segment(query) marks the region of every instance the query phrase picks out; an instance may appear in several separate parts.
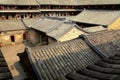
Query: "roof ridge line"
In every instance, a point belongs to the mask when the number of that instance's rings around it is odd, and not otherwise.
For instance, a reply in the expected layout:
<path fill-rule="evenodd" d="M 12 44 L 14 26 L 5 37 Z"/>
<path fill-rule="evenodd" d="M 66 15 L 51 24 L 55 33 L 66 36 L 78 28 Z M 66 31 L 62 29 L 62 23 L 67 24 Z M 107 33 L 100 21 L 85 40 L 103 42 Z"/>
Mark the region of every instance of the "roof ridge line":
<path fill-rule="evenodd" d="M 54 28 L 48 32 L 47 33 L 47 34 L 54 30 L 59 26 L 65 22 L 63 21 L 61 21 L 61 22 L 54 25 L 53 26 Z"/>
<path fill-rule="evenodd" d="M 40 19 L 36 21 L 30 26 L 31 28 L 38 23 L 38 22 L 44 20 L 42 19 L 44 18 Z"/>

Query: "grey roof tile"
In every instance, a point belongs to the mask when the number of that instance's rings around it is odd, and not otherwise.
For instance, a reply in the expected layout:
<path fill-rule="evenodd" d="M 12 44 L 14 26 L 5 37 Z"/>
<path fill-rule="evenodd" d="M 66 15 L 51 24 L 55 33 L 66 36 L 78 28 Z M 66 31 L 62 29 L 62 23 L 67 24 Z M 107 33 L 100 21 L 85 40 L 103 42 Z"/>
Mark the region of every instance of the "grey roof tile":
<path fill-rule="evenodd" d="M 120 30 L 117 30 L 113 31 L 103 31 L 90 34 L 92 35 L 87 35 L 92 44 L 93 44 L 107 56 L 116 54 L 120 52 L 120 36 L 119 38 L 120 34 Z"/>
<path fill-rule="evenodd" d="M 120 4 L 120 1 L 118 0 L 68 0 L 70 1 L 66 0 L 1 0 L 0 3 L 0 4 L 11 5 L 35 5 L 44 4 L 51 5 L 49 4 L 62 5 L 95 5 L 108 4 Z"/>
<path fill-rule="evenodd" d="M 62 36 L 66 33 L 70 31 L 73 27 L 77 27 L 76 26 L 75 24 L 67 23 L 63 23 L 63 24 L 58 27 L 57 27 L 53 30 L 50 32 L 46 34 L 49 36 L 51 36 L 55 38 L 56 39 L 60 38 Z"/>
<path fill-rule="evenodd" d="M 37 22 L 37 23 L 32 26 L 32 28 L 36 29 L 40 31 L 42 31 L 46 33 L 50 32 L 51 31 L 63 23 L 64 22 L 58 19 L 60 18 L 52 19 L 46 18 L 42 20 Z"/>
<path fill-rule="evenodd" d="M 0 4 L 9 5 L 38 5 L 38 3 L 34 0 L 0 0 Z"/>
<path fill-rule="evenodd" d="M 31 19 L 23 19 L 23 21 L 26 26 L 27 27 L 31 28 L 36 22 L 37 21 L 39 21 L 43 19 L 41 18 L 33 18 Z"/>
<path fill-rule="evenodd" d="M 17 30 L 26 29 L 26 28 L 22 22 L 21 20 L 1 20 L 0 23 L 0 29 L 1 33 L 3 31 L 8 31 Z"/>
<path fill-rule="evenodd" d="M 94 24 L 103 25 L 108 25 L 115 21 L 119 16 L 120 18 L 120 11 L 110 11 L 96 10 L 84 10 L 84 11 L 77 15 L 75 18 L 71 19 L 73 21 L 84 23 Z"/>
<path fill-rule="evenodd" d="M 35 21 L 37 22 L 32 23 L 34 24 L 30 27 L 39 31 L 41 31 L 45 33 L 47 33 L 45 34 L 56 39 L 57 40 L 66 33 L 70 31 L 72 28 L 76 27 L 78 26 L 74 23 L 69 21 L 67 21 L 63 18 L 49 17 L 46 18 Z"/>
<path fill-rule="evenodd" d="M 33 66 L 34 66 L 34 70 L 36 70 L 36 75 L 38 72 L 38 75 L 42 77 L 45 80 L 50 80 L 48 79 L 54 80 L 59 77 L 64 76 L 69 73 L 72 72 L 79 70 L 82 70 L 87 66 L 94 63 L 100 59 L 100 57 L 85 43 L 82 39 L 78 38 L 78 39 L 73 40 L 61 43 L 57 43 L 50 45 L 45 46 L 29 47 L 25 50 L 27 50 L 27 54 L 29 58 L 28 58 Z M 120 51 L 120 30 L 116 31 L 105 31 L 101 32 L 93 33 L 89 35 L 87 35 L 87 37 L 90 41 L 94 45 L 102 51 L 103 51 L 105 55 L 109 56 L 113 54 L 119 53 Z"/>
<path fill-rule="evenodd" d="M 33 63 L 38 70 L 37 71 L 38 73 L 41 72 L 41 77 L 42 75 L 44 80 L 50 79 L 53 80 L 61 76 L 65 76 L 66 75 L 70 72 L 81 69 L 85 68 L 86 66 L 91 64 L 95 62 L 95 61 L 100 59 L 85 43 L 85 42 L 79 39 L 71 41 L 68 42 L 62 43 L 60 43 L 56 44 L 42 47 L 38 47 L 28 48 L 28 54 L 32 59 L 34 63 Z"/>
<path fill-rule="evenodd" d="M 94 5 L 107 4 L 120 4 L 120 1 L 118 0 L 108 0 L 110 1 L 106 0 L 68 0 L 70 1 L 66 0 L 36 0 L 40 3 L 38 4 L 55 4 L 60 5 L 58 4 L 63 5 Z"/>

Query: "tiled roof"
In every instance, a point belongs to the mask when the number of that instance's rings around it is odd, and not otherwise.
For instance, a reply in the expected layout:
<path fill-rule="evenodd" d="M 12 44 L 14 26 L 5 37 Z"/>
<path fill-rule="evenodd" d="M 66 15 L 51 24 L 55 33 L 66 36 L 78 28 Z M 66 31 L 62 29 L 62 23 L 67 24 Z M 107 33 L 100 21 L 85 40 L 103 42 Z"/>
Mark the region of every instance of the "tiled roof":
<path fill-rule="evenodd" d="M 78 26 L 73 23 L 69 23 L 71 22 L 65 23 L 64 21 L 64 23 L 57 27 L 53 30 L 52 31 L 47 33 L 47 35 L 55 38 L 55 39 L 59 39 L 60 37 L 64 35 L 75 27 L 76 27 Z"/>
<path fill-rule="evenodd" d="M 80 34 L 85 33 L 79 29 L 78 25 L 73 22 L 66 20 L 65 19 L 65 18 L 50 17 L 46 17 L 44 18 L 30 19 L 23 19 L 24 24 L 28 27 L 39 31 L 42 32 L 46 33 L 46 35 L 55 39 L 56 39 L 56 40 L 61 42 L 62 41 L 70 40 L 75 38 L 79 36 Z M 74 30 L 71 35 L 73 36 L 69 37 L 69 39 L 65 39 L 64 37 L 64 40 L 59 39 L 64 36 L 64 35 L 74 29 L 76 32 L 78 31 L 80 33 L 75 33 Z"/>
<path fill-rule="evenodd" d="M 115 55 L 105 59 L 103 59 L 99 61 L 92 65 L 89 65 L 89 66 L 82 70 L 80 70 L 76 72 L 72 72 L 68 74 L 67 75 L 66 77 L 67 79 L 68 80 L 80 80 L 78 79 L 83 80 L 102 80 L 100 79 L 107 80 L 105 79 L 112 80 L 110 79 L 115 80 L 119 80 L 120 78 L 120 73 L 119 75 L 120 71 L 119 69 L 120 67 L 119 65 L 120 61 L 119 63 L 120 55 L 120 54 L 115 54 Z M 65 80 L 67 80 L 66 79 L 63 79 L 62 80 Z M 61 78 L 58 79 L 61 80 L 61 79 Z"/>
<path fill-rule="evenodd" d="M 51 31 L 63 23 L 64 19 L 65 18 L 61 19 L 63 18 L 45 18 L 42 20 L 36 21 L 36 23 L 31 27 L 40 31 L 42 31 L 46 33 L 50 32 Z"/>
<path fill-rule="evenodd" d="M 120 1 L 118 0 L 76 0 L 77 4 L 80 5 L 100 5 L 103 4 L 101 5 L 106 4 L 120 4 Z"/>
<path fill-rule="evenodd" d="M 78 26 L 74 23 L 69 21 L 65 21 L 65 20 L 66 19 L 62 18 L 48 17 L 43 19 L 37 20 L 35 21 L 37 22 L 32 22 L 33 25 L 30 27 L 32 28 L 42 32 L 46 33 L 46 35 L 47 35 L 56 39 L 56 40 L 62 36 L 66 33 L 70 31 L 72 28 L 76 27 Z"/>
<path fill-rule="evenodd" d="M 108 25 L 112 23 L 114 21 L 119 17 L 120 17 L 120 11 L 110 11 L 96 10 L 98 11 L 94 10 L 84 10 L 84 11 L 77 15 L 75 18 L 71 19 L 73 21 L 84 23 L 94 24 L 103 25 Z"/>
<path fill-rule="evenodd" d="M 24 23 L 26 26 L 27 27 L 32 27 L 36 22 L 37 21 L 41 21 L 43 19 L 41 18 L 33 18 L 31 19 L 22 19 Z"/>
<path fill-rule="evenodd" d="M 120 36 L 119 38 L 120 34 L 120 31 L 119 30 L 117 31 L 105 31 L 94 33 L 90 34 L 92 35 L 87 35 L 92 44 L 94 44 L 97 48 L 98 46 L 98 50 L 99 49 L 104 53 L 106 54 L 104 55 L 108 55 L 106 56 L 116 54 L 120 52 Z"/>
<path fill-rule="evenodd" d="M 8 31 L 17 30 L 26 29 L 25 25 L 23 24 L 21 20 L 1 20 L 0 23 L 0 29 L 1 33 L 3 31 Z"/>
<path fill-rule="evenodd" d="M 74 40 L 69 42 L 64 43 L 56 44 L 49 46 L 42 47 L 28 48 L 28 52 L 29 52 L 28 54 L 30 58 L 31 59 L 36 63 L 31 63 L 35 65 L 35 68 L 39 69 L 37 71 L 40 77 L 40 73 L 41 71 L 41 75 L 44 80 L 45 80 L 49 79 L 54 80 L 58 77 L 64 76 L 73 71 L 85 68 L 87 66 L 94 63 L 95 61 L 100 59 L 98 55 L 97 57 L 97 54 L 96 54 L 90 49 L 89 48 L 85 43 L 83 40 L 77 39 L 78 40 Z"/>
<path fill-rule="evenodd" d="M 38 3 L 34 0 L 1 0 L 3 1 L 0 0 L 0 4 L 9 5 L 38 5 Z"/>
<path fill-rule="evenodd" d="M 110 68 L 110 67 L 115 69 L 115 67 L 118 68 L 120 68 L 118 64 L 119 64 L 119 60 L 118 63 L 116 59 L 116 61 L 108 59 L 104 59 L 100 61 L 99 62 L 100 58 L 95 51 L 87 45 L 83 39 L 79 38 L 74 40 L 61 43 L 56 43 L 51 45 L 40 47 L 29 47 L 26 49 L 29 61 L 30 61 L 36 73 L 35 74 L 42 78 L 44 80 L 55 80 L 55 79 L 60 77 L 64 77 L 69 73 L 71 72 L 75 74 L 74 76 L 69 76 L 69 78 L 76 78 L 76 80 L 78 80 L 80 76 L 83 77 L 82 80 L 85 78 L 88 80 L 90 77 L 90 80 L 106 79 L 120 78 L 117 76 L 113 76 L 116 75 L 112 73 L 112 74 L 110 73 L 111 69 L 109 69 L 110 71 L 106 73 L 106 71 L 104 70 L 105 73 L 98 72 L 95 70 L 95 72 L 91 66 L 88 66 L 92 68 L 92 70 L 87 68 L 88 69 L 85 69 L 88 65 L 93 64 L 94 70 L 96 67 L 96 65 L 99 66 L 103 66 L 106 68 Z M 94 33 L 87 35 L 88 40 L 95 46 L 103 52 L 107 57 L 117 54 L 120 56 L 119 51 L 120 53 L 120 30 L 118 31 L 106 31 Z M 115 55 L 114 57 L 110 57 L 112 58 L 119 59 Z M 74 73 L 75 71 L 79 71 L 79 75 L 78 73 Z M 95 65 L 94 63 L 97 61 L 98 61 Z M 93 79 L 93 77 L 96 78 L 98 79 Z M 100 68 L 100 72 L 101 70 L 103 68 Z M 98 76 L 101 75 L 103 76 Z M 64 78 L 63 80 L 65 80 Z M 120 60 L 120 57 L 119 58 Z M 98 68 L 100 67 L 97 67 Z"/>
<path fill-rule="evenodd" d="M 66 0 L 2 0 L 1 2 L 0 0 L 0 4 L 11 5 L 37 5 L 41 4 L 39 5 L 45 4 L 49 5 L 47 4 L 51 5 L 49 4 L 60 5 L 95 5 L 108 4 L 120 4 L 120 1 L 118 0 L 108 0 L 110 1 L 106 0 L 68 0 L 70 1 Z"/>

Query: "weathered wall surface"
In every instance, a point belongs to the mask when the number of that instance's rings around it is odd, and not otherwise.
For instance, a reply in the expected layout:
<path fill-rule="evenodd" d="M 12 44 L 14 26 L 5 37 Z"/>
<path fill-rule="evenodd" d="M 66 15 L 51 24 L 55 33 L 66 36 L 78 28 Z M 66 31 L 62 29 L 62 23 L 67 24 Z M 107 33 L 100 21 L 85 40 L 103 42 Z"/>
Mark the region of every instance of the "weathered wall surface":
<path fill-rule="evenodd" d="M 75 38 L 79 37 L 79 35 L 84 34 L 85 34 L 85 33 L 81 31 L 75 27 L 73 28 L 63 36 L 58 39 L 58 41 L 62 42 L 65 41 L 71 40 Z"/>
<path fill-rule="evenodd" d="M 35 31 L 37 30 L 30 29 L 28 33 L 28 41 L 29 39 L 31 43 L 36 44 L 40 42 L 40 36 L 39 32 Z"/>
<path fill-rule="evenodd" d="M 6 45 L 13 44 L 22 43 L 23 41 L 23 35 L 25 31 L 24 30 L 20 30 L 18 31 L 11 31 L 5 32 L 1 32 L 0 36 L 0 40 L 4 47 L 5 44 Z M 11 40 L 11 36 L 14 36 L 14 42 L 12 41 Z"/>
<path fill-rule="evenodd" d="M 48 37 L 48 42 L 49 44 L 53 44 L 54 43 L 58 41 L 50 37 Z"/>
<path fill-rule="evenodd" d="M 37 45 L 41 45 L 41 46 L 50 44 L 56 42 L 56 40 L 52 38 L 47 36 L 45 33 L 32 29 L 30 31 L 29 29 L 28 35 L 28 39 L 32 44 Z"/>

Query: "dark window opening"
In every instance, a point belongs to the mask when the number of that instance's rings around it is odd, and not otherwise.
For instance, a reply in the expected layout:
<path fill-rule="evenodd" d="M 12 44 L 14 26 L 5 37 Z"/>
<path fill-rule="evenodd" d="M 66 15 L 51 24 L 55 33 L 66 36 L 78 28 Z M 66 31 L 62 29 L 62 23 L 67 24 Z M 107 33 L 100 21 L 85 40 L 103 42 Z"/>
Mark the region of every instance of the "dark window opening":
<path fill-rule="evenodd" d="M 42 45 L 48 45 L 48 36 L 44 35 L 42 35 Z"/>
<path fill-rule="evenodd" d="M 23 14 L 22 16 L 21 14 L 21 18 L 24 18 Z"/>
<path fill-rule="evenodd" d="M 27 40 L 28 38 L 28 32 L 27 32 L 23 34 L 23 40 Z"/>
<path fill-rule="evenodd" d="M 30 18 L 33 18 L 33 15 L 30 15 Z"/>
<path fill-rule="evenodd" d="M 12 42 L 15 42 L 15 38 L 13 34 L 12 36 L 10 36 Z"/>
<path fill-rule="evenodd" d="M 48 37 L 45 33 L 41 32 L 40 35 L 40 43 L 41 47 L 43 45 L 48 45 Z"/>
<path fill-rule="evenodd" d="M 82 28 L 90 27 L 97 26 L 101 26 L 98 24 L 92 24 L 86 23 L 76 22 L 76 24 L 80 26 Z"/>
<path fill-rule="evenodd" d="M 9 18 L 7 14 L 6 19 L 8 19 Z"/>
<path fill-rule="evenodd" d="M 24 16 L 27 17 L 27 15 Z"/>

